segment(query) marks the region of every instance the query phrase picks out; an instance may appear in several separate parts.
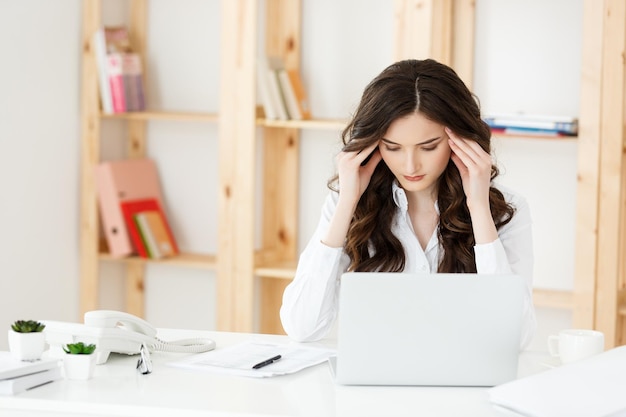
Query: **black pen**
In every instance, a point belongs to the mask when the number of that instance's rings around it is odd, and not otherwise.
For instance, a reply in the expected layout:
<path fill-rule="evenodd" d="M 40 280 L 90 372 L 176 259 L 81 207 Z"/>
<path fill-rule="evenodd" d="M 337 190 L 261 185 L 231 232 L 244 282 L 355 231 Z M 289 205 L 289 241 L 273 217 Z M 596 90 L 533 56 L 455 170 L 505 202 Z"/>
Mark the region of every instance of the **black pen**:
<path fill-rule="evenodd" d="M 280 355 L 276 355 L 276 356 L 258 363 L 251 368 L 253 369 L 257 369 L 261 368 L 281 359 L 282 356 Z"/>

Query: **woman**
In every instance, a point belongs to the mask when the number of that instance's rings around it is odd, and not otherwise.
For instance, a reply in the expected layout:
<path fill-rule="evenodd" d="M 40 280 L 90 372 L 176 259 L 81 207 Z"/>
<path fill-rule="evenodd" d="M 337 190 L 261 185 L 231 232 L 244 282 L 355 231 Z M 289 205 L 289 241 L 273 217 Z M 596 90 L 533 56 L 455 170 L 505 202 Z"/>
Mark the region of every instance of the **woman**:
<path fill-rule="evenodd" d="M 521 275 L 527 284 L 521 344 L 524 348 L 531 339 L 536 326 L 532 298 L 532 271 L 533 265 L 531 219 L 527 202 L 520 196 L 492 182 L 499 173 L 490 156 L 491 129 L 482 121 L 478 101 L 452 69 L 433 60 L 402 60 L 388 67 L 367 86 L 354 116 L 342 134 L 344 147 L 336 159 L 338 174 L 329 181 L 330 193 L 325 202 L 317 229 L 300 257 L 295 279 L 285 290 L 280 314 L 283 326 L 288 335 L 299 341 L 314 341 L 325 336 L 335 322 L 341 274 L 348 271 L 471 273 L 513 273 Z"/>

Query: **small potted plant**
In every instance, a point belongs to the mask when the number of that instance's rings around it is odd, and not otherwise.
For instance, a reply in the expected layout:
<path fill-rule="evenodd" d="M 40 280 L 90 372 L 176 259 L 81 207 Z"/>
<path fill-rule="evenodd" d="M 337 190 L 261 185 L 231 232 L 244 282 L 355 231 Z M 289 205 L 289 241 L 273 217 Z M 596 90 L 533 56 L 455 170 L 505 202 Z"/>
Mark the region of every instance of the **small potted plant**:
<path fill-rule="evenodd" d="M 8 336 L 9 348 L 13 356 L 19 360 L 26 361 L 32 361 L 40 359 L 45 348 L 45 336 L 43 332 L 45 325 L 35 320 L 16 320 L 11 326 L 8 332 Z"/>
<path fill-rule="evenodd" d="M 96 355 L 93 354 L 96 348 L 96 344 L 86 344 L 82 342 L 75 343 L 67 344 L 62 347 L 66 354 L 63 359 L 63 363 L 66 379 L 83 380 L 87 380 L 92 377 L 95 369 L 96 359 Z"/>

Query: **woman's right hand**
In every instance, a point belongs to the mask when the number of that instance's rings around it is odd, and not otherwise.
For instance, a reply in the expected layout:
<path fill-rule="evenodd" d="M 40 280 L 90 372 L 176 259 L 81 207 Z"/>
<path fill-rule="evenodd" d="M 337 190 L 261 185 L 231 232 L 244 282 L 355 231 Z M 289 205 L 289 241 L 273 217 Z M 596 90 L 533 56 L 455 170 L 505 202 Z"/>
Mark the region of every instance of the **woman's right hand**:
<path fill-rule="evenodd" d="M 378 147 L 379 143 L 377 142 L 359 152 L 340 152 L 336 158 L 339 180 L 339 191 L 340 199 L 350 200 L 355 205 L 368 186 L 372 175 L 376 167 L 382 158 Z M 371 153 L 371 157 L 363 166 L 362 164 Z"/>
<path fill-rule="evenodd" d="M 325 235 L 322 239 L 322 243 L 329 247 L 336 248 L 343 247 L 357 203 L 369 184 L 373 173 L 376 167 L 382 158 L 380 153 L 377 147 L 379 142 L 377 142 L 359 152 L 340 152 L 336 158 L 337 168 L 339 179 L 339 198 L 334 212 L 329 223 L 328 228 Z M 367 158 L 371 154 L 372 154 L 367 163 L 361 165 Z"/>

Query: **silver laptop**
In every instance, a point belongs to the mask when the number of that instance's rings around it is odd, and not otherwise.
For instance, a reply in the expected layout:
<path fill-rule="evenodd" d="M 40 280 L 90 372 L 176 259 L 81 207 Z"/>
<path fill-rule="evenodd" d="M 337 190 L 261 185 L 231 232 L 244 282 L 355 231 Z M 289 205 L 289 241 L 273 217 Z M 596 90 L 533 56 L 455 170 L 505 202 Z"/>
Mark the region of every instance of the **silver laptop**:
<path fill-rule="evenodd" d="M 337 357 L 330 361 L 337 383 L 345 385 L 414 385 L 437 386 L 493 386 L 516 378 L 520 343 L 524 288 L 522 278 L 513 275 L 376 273 L 347 273 L 342 276 L 340 292 Z"/>

